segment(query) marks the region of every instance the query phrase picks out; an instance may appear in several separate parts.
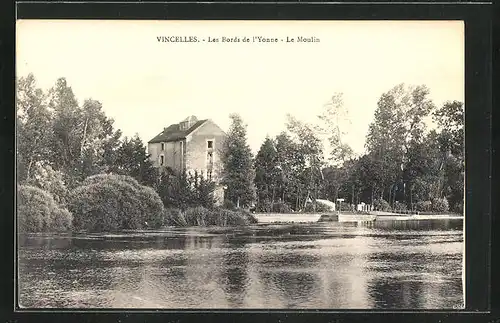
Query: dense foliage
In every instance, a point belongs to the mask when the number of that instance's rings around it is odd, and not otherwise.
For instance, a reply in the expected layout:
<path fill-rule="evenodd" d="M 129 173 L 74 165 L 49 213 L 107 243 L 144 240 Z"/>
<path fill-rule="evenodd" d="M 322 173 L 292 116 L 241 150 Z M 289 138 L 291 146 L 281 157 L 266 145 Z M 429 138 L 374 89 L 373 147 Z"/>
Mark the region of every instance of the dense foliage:
<path fill-rule="evenodd" d="M 380 211 L 459 212 L 463 212 L 464 184 L 464 106 L 462 102 L 448 101 L 438 108 L 429 98 L 430 90 L 424 86 L 397 85 L 380 96 L 366 139 L 366 153 L 356 157 L 345 138 L 349 130 L 349 119 L 341 93 L 334 94 L 314 123 L 307 123 L 289 115 L 283 131 L 275 137 L 267 137 L 254 157 L 248 144 L 246 125 L 238 114 L 229 115 L 232 122 L 221 152 L 221 183 L 224 187 L 224 209 L 215 208 L 215 183 L 201 174 L 162 172 L 155 168 L 149 158 L 144 144 L 137 134 L 132 138 L 122 137 L 121 131 L 114 128 L 113 121 L 105 115 L 101 103 L 90 98 L 80 103 L 64 78 L 58 79 L 53 87 L 46 92 L 38 88 L 32 74 L 17 80 L 17 177 L 19 186 L 18 209 L 20 229 L 24 231 L 68 230 L 72 224 L 78 229 L 95 230 L 131 229 L 169 225 L 224 225 L 245 224 L 254 221 L 241 210 L 254 207 L 257 212 L 322 212 L 321 206 L 314 201 L 319 198 L 334 201 L 343 197 L 342 210 L 354 210 L 356 204 L 363 202 Z M 436 126 L 431 128 L 428 120 L 433 120 Z"/>
<path fill-rule="evenodd" d="M 446 102 L 439 109 L 429 98 L 430 90 L 424 86 L 407 86 L 400 84 L 381 95 L 366 140 L 366 153 L 355 157 L 350 147 L 343 141 L 348 129 L 340 127 L 348 121 L 341 94 L 335 94 L 320 115 L 316 126 L 299 121 L 290 116 L 286 126 L 287 130 L 273 139 L 267 137 L 257 154 L 255 166 L 256 178 L 255 182 L 258 189 L 257 210 L 262 211 L 274 210 L 274 203 L 283 203 L 295 211 L 304 211 L 307 201 L 321 198 L 334 201 L 338 198 L 345 198 L 344 207 L 364 203 L 371 204 L 375 210 L 403 212 L 410 211 L 443 212 L 463 212 L 464 164 L 464 104 L 457 101 Z M 432 129 L 428 128 L 431 119 L 438 125 Z"/>
<path fill-rule="evenodd" d="M 158 227 L 163 225 L 163 215 L 164 209 L 163 204 L 159 196 L 152 188 L 141 185 L 130 176 L 103 174 L 91 176 L 85 179 L 81 185 L 76 188 L 71 192 L 70 200 L 68 207 L 74 216 L 73 226 L 77 229 L 91 231 L 113 231 L 123 229 L 141 229 L 151 227 Z"/>
<path fill-rule="evenodd" d="M 167 225 L 178 226 L 232 226 L 253 224 L 257 222 L 255 218 L 248 212 L 241 210 L 236 211 L 220 208 L 214 208 L 210 209 L 200 206 L 192 208 L 188 208 L 184 211 L 174 208 L 165 210 L 165 222 Z"/>
<path fill-rule="evenodd" d="M 254 183 L 255 173 L 254 169 L 252 152 L 247 142 L 246 133 L 246 126 L 240 116 L 233 113 L 230 117 L 232 121 L 227 137 L 223 144 L 223 148 L 221 154 L 221 159 L 223 167 L 222 178 L 222 184 L 226 186 L 225 198 L 233 203 L 237 207 L 249 207 L 254 203 L 256 193 Z"/>
<path fill-rule="evenodd" d="M 185 210 L 190 207 L 196 207 L 198 206 L 208 208 L 214 207 L 215 202 L 214 193 L 215 187 L 215 183 L 205 178 L 202 173 L 195 172 L 194 174 L 188 174 L 185 172 L 178 174 L 171 172 L 163 172 L 160 177 L 157 191 L 166 208 L 175 208 Z"/>
<path fill-rule="evenodd" d="M 72 214 L 58 204 L 50 193 L 37 187 L 26 185 L 18 185 L 17 203 L 18 227 L 20 232 L 44 232 L 65 231 L 71 229 L 72 219 Z"/>

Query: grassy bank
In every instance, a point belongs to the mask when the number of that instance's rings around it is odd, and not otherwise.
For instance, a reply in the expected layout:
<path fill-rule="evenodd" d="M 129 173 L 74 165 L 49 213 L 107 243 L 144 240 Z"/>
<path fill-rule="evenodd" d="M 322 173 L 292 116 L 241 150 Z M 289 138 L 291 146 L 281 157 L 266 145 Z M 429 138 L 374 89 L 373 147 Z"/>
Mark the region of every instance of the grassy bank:
<path fill-rule="evenodd" d="M 241 210 L 231 210 L 220 208 L 216 208 L 210 209 L 202 207 L 196 207 L 192 208 L 189 208 L 183 211 L 176 209 L 166 209 L 164 213 L 164 226 L 177 226 L 181 227 L 194 226 L 239 226 L 257 223 L 256 218 L 249 212 Z"/>

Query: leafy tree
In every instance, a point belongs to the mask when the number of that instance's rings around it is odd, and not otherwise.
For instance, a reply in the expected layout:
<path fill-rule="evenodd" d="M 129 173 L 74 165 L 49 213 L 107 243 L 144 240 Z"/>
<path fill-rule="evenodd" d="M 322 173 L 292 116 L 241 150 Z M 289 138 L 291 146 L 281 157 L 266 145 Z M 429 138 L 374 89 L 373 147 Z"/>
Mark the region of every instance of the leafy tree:
<path fill-rule="evenodd" d="M 71 87 L 67 83 L 64 78 L 60 78 L 49 92 L 49 106 L 53 113 L 53 128 L 54 140 L 52 141 L 53 161 L 55 168 L 66 174 L 70 186 L 74 186 L 88 176 L 108 171 L 110 166 L 107 162 L 111 161 L 104 155 L 117 149 L 111 145 L 116 145 L 119 134 L 113 128 L 113 120 L 106 117 L 102 109 L 101 103 L 92 99 L 86 99 L 81 107 L 80 107 Z"/>
<path fill-rule="evenodd" d="M 157 191 L 166 209 L 179 209 L 183 211 L 192 207 L 196 207 L 213 208 L 215 203 L 215 199 L 214 195 L 215 185 L 213 181 L 206 178 L 201 174 L 197 172 L 193 174 L 189 174 L 185 172 L 177 173 L 168 171 L 161 174 L 158 186 Z"/>
<path fill-rule="evenodd" d="M 44 161 L 48 160 L 51 153 L 50 144 L 53 140 L 51 129 L 51 114 L 45 101 L 46 97 L 42 90 L 37 88 L 35 78 L 32 73 L 27 76 L 19 78 L 17 84 L 17 116 L 16 120 L 17 124 L 17 154 L 18 180 L 21 181 L 32 178 L 32 167 L 38 162 Z"/>
<path fill-rule="evenodd" d="M 298 144 L 299 152 L 305 158 L 305 168 L 301 175 L 300 183 L 303 188 L 302 194 L 302 198 L 299 190 L 297 193 L 297 208 L 306 206 L 307 201 L 311 200 L 311 197 L 315 199 L 317 198 L 320 191 L 320 187 L 322 180 L 322 174 L 321 170 L 324 164 L 323 153 L 323 144 L 321 140 L 318 136 L 317 132 L 314 126 L 298 120 L 292 116 L 288 114 L 287 130 L 293 135 L 295 140 Z"/>
<path fill-rule="evenodd" d="M 275 144 L 279 173 L 277 187 L 278 185 L 279 198 L 281 202 L 287 205 L 297 207 L 297 198 L 302 186 L 300 175 L 303 174 L 305 167 L 305 156 L 301 153 L 299 144 L 293 141 L 291 137 L 285 132 L 281 132 L 275 139 Z M 287 207 L 281 207 L 284 209 Z"/>
<path fill-rule="evenodd" d="M 83 119 L 81 115 L 77 100 L 73 92 L 72 88 L 68 86 L 65 78 L 61 78 L 56 81 L 55 86 L 49 90 L 49 106 L 53 114 L 53 123 L 52 127 L 54 139 L 51 143 L 53 155 L 51 159 L 54 163 L 56 169 L 63 171 L 70 178 L 74 177 L 79 169 L 78 165 L 80 160 L 80 152 L 81 146 L 80 141 L 81 137 L 80 133 L 83 127 L 82 123 Z"/>
<path fill-rule="evenodd" d="M 240 116 L 236 114 L 231 114 L 230 117 L 232 121 L 227 137 L 223 144 L 221 159 L 223 167 L 222 178 L 221 183 L 226 186 L 225 197 L 238 207 L 242 206 L 247 207 L 251 206 L 255 199 L 255 191 L 254 182 L 255 172 L 253 166 L 253 157 L 250 148 L 247 143 L 246 132 L 246 126 Z"/>
<path fill-rule="evenodd" d="M 145 146 L 139 136 L 137 134 L 131 139 L 125 137 L 116 151 L 116 156 L 114 165 L 110 169 L 110 170 L 119 174 L 131 176 L 136 179 L 139 183 L 156 188 L 158 183 L 159 174 L 149 158 Z"/>
<path fill-rule="evenodd" d="M 29 185 L 35 186 L 42 189 L 47 192 L 51 194 L 54 200 L 57 204 L 61 206 L 65 206 L 69 192 L 64 181 L 63 174 L 62 172 L 54 170 L 49 164 L 41 162 L 37 162 L 33 167 L 32 176 L 25 182 Z"/>
<path fill-rule="evenodd" d="M 329 160 L 330 164 L 337 166 L 342 164 L 353 157 L 353 151 L 351 147 L 343 141 L 348 132 L 347 127 L 350 123 L 348 112 L 344 104 L 343 95 L 342 93 L 335 93 L 327 104 L 325 104 L 322 113 L 318 115 L 319 123 L 317 127 L 318 133 L 325 138 L 328 145 L 329 155 Z"/>
<path fill-rule="evenodd" d="M 72 221 L 72 216 L 70 212 L 64 208 L 60 207 L 51 194 L 40 188 L 27 185 L 18 185 L 17 204 L 17 214 L 18 228 L 20 232 L 44 232 L 65 231 L 71 229 Z"/>
<path fill-rule="evenodd" d="M 432 101 L 428 98 L 429 90 L 424 86 L 410 87 L 400 84 L 382 95 L 379 101 L 374 120 L 370 125 L 366 145 L 368 152 L 374 155 L 382 164 L 383 173 L 378 184 L 382 188 L 382 195 L 387 192 L 388 201 L 391 205 L 395 202 L 397 190 L 406 185 L 403 180 L 403 172 L 408 162 L 409 152 L 413 146 L 423 142 L 425 131 L 424 118 L 428 116 L 434 108 Z"/>
<path fill-rule="evenodd" d="M 257 208 L 262 211 L 272 211 L 276 197 L 276 193 L 280 172 L 278 165 L 277 153 L 272 140 L 268 137 L 266 137 L 257 154 L 255 160 L 255 186 L 258 192 L 257 196 L 258 202 Z"/>
<path fill-rule="evenodd" d="M 457 212 L 463 212 L 464 184 L 465 171 L 464 154 L 464 106 L 462 102 L 456 101 L 448 101 L 439 109 L 433 114 L 434 119 L 438 124 L 439 129 L 441 130 L 438 140 L 440 142 L 443 159 L 444 168 L 443 181 L 443 193 L 448 199 L 451 209 Z"/>

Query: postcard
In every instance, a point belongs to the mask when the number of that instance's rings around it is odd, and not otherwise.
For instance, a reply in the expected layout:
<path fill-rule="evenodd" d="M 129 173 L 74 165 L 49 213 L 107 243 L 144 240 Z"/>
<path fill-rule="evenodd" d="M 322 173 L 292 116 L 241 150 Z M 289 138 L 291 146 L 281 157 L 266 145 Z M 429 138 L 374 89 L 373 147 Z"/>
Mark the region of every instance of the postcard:
<path fill-rule="evenodd" d="M 462 21 L 349 21 L 37 20 L 17 20 L 17 98 L 16 111 L 18 274 L 17 302 L 20 308 L 109 309 L 376 309 L 389 310 L 464 309 L 464 90 L 465 86 L 464 25 Z"/>

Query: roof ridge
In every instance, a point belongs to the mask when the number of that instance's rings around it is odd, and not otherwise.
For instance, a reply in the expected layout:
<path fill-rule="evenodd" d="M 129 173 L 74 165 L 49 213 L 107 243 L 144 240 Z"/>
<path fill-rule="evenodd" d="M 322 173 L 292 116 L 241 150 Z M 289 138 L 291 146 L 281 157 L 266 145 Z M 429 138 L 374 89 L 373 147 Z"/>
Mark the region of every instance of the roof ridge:
<path fill-rule="evenodd" d="M 180 124 L 182 122 L 172 124 L 167 127 L 161 132 L 150 140 L 148 143 L 155 143 L 166 142 L 177 141 L 183 139 L 207 121 L 210 119 L 201 119 L 203 120 L 198 120 L 189 128 L 184 130 L 180 130 Z"/>

